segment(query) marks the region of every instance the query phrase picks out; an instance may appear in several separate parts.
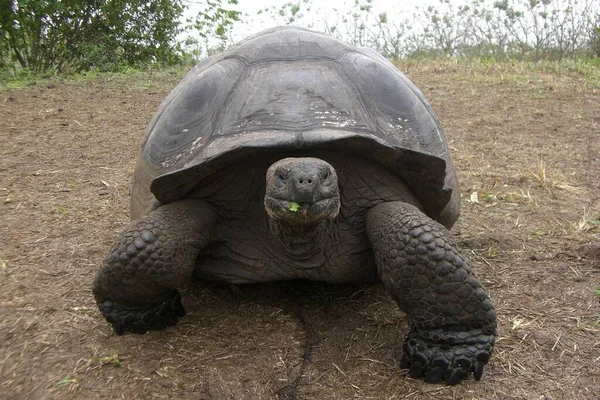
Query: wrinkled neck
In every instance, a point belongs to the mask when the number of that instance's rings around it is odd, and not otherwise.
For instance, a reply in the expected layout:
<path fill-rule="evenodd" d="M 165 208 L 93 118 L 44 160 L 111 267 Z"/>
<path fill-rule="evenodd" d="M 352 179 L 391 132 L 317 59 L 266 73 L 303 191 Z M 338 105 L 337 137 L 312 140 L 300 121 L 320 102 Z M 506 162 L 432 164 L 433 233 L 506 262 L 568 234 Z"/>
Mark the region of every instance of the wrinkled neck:
<path fill-rule="evenodd" d="M 277 246 L 295 260 L 300 261 L 312 260 L 325 255 L 325 248 L 333 231 L 332 227 L 333 225 L 332 220 L 325 220 L 309 225 L 305 225 L 291 224 L 269 218 L 270 231 L 273 239 Z"/>

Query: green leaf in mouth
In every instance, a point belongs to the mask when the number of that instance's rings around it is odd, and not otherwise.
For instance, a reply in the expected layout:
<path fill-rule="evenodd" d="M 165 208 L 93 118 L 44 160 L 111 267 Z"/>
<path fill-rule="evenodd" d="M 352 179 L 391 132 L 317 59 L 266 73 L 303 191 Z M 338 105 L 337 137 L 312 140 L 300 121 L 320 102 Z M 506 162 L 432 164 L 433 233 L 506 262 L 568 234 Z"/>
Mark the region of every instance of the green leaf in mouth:
<path fill-rule="evenodd" d="M 298 203 L 291 201 L 293 202 L 288 202 L 288 209 L 293 212 L 298 212 L 298 211 L 301 207 Z"/>

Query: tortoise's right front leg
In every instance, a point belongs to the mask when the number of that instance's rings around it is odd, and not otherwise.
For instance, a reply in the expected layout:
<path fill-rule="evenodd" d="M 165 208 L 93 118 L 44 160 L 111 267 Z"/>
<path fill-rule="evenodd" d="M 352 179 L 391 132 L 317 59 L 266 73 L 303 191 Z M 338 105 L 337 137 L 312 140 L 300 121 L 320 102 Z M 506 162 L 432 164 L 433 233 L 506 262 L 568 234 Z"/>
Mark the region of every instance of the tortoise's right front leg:
<path fill-rule="evenodd" d="M 202 202 L 197 200 L 184 200 L 162 206 L 143 218 L 132 222 L 130 226 L 120 234 L 116 242 L 104 260 L 96 275 L 93 286 L 93 292 L 99 308 L 106 320 L 110 322 L 118 335 L 128 331 L 139 333 L 144 333 L 150 330 L 160 330 L 177 323 L 185 314 L 177 288 L 192 278 L 198 255 L 211 241 L 210 232 L 216 223 L 217 218 L 214 212 Z"/>

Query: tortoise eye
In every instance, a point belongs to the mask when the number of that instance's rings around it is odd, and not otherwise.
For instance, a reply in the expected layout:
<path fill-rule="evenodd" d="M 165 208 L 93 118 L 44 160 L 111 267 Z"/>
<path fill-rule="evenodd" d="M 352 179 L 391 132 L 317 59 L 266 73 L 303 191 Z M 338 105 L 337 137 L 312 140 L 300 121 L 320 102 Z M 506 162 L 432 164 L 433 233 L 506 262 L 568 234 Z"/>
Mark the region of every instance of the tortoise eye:
<path fill-rule="evenodd" d="M 279 171 L 278 174 L 278 178 L 283 181 L 287 180 L 288 177 L 288 173 L 285 171 Z"/>

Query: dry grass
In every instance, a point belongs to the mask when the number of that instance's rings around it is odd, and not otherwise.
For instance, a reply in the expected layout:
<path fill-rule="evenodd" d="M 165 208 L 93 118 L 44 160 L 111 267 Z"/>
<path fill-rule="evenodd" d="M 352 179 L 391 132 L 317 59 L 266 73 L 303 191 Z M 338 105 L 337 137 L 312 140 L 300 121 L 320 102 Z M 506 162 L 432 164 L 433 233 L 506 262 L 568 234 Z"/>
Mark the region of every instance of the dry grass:
<path fill-rule="evenodd" d="M 575 233 L 587 233 L 593 231 L 600 232 L 600 211 L 592 212 L 588 209 L 584 209 L 583 214 L 580 219 L 576 223 L 572 224 L 572 231 Z"/>
<path fill-rule="evenodd" d="M 431 74 L 447 73 L 456 74 L 457 76 L 475 79 L 480 83 L 510 84 L 516 85 L 518 89 L 522 89 L 524 84 L 531 85 L 548 84 L 563 87 L 568 87 L 577 91 L 600 88 L 600 68 L 597 60 L 564 60 L 560 62 L 545 61 L 531 62 L 525 62 L 514 60 L 502 60 L 496 61 L 489 59 L 447 58 L 438 59 L 410 59 L 398 61 L 397 64 L 401 70 L 411 73 L 415 71 Z M 527 94 L 533 98 L 550 98 L 552 94 L 542 91 L 534 90 Z"/>

